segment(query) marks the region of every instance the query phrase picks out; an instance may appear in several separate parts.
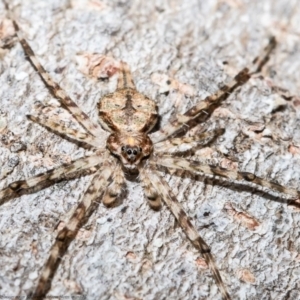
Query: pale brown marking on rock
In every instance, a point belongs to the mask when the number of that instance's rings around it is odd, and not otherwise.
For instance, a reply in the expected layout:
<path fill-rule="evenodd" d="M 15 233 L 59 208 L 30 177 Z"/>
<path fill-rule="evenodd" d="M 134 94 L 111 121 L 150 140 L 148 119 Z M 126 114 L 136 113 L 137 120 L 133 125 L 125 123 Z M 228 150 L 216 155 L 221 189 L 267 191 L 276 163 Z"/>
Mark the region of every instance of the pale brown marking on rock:
<path fill-rule="evenodd" d="M 238 170 L 238 163 L 233 161 L 226 158 L 222 158 L 220 164 L 222 168 L 224 168 L 232 170 Z"/>
<path fill-rule="evenodd" d="M 240 280 L 250 284 L 255 284 L 256 280 L 256 279 L 253 273 L 248 269 L 242 268 L 244 269 L 240 269 L 237 271 L 237 275 Z"/>
<path fill-rule="evenodd" d="M 2 19 L 0 22 L 0 48 L 9 47 L 13 44 L 13 37 L 14 37 L 16 33 L 13 23 L 10 19 Z"/>
<path fill-rule="evenodd" d="M 78 64 L 78 68 L 83 74 L 87 75 L 96 79 L 102 79 L 109 78 L 116 74 L 120 69 L 120 62 L 116 61 L 114 58 L 100 54 L 94 53 L 80 53 L 76 55 L 76 60 Z"/>
<path fill-rule="evenodd" d="M 237 211 L 230 202 L 227 202 L 224 206 L 224 208 L 229 215 L 233 216 L 234 219 L 243 226 L 249 229 L 250 230 L 255 230 L 260 224 L 256 219 L 249 214 L 242 212 Z"/>
<path fill-rule="evenodd" d="M 206 262 L 205 263 L 205 259 L 201 258 L 197 258 L 196 260 L 196 264 L 199 268 L 204 269 L 208 269 L 208 266 Z"/>
<path fill-rule="evenodd" d="M 64 286 L 70 291 L 73 293 L 78 294 L 82 294 L 83 292 L 83 290 L 79 283 L 73 280 L 64 279 L 63 282 Z"/>
<path fill-rule="evenodd" d="M 300 155 L 300 147 L 296 146 L 292 144 L 290 146 L 289 144 L 288 150 L 291 154 L 296 155 Z"/>

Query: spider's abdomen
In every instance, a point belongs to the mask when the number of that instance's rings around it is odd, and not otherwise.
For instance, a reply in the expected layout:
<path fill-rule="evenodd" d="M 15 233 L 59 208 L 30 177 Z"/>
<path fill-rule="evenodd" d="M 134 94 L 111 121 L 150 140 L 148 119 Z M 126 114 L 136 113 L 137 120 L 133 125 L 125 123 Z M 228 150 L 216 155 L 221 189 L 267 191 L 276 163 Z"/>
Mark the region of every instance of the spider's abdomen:
<path fill-rule="evenodd" d="M 156 103 L 152 100 L 141 94 L 135 90 L 130 88 L 126 88 L 124 89 L 119 89 L 114 93 L 104 96 L 100 101 L 98 105 L 100 119 L 102 126 L 110 131 L 123 131 L 135 133 L 139 133 L 143 132 L 146 133 L 150 131 L 157 122 L 157 115 L 158 113 Z"/>

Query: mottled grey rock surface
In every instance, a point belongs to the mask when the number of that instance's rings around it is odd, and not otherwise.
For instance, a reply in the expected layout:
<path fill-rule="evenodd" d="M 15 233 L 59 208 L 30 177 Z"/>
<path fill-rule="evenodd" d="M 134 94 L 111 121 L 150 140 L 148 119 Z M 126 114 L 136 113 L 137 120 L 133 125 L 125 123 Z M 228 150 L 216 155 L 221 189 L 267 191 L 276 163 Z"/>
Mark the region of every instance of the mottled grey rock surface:
<path fill-rule="evenodd" d="M 161 124 L 165 124 L 176 108 L 182 113 L 194 103 L 217 90 L 220 85 L 242 68 L 249 65 L 266 44 L 270 35 L 276 35 L 279 44 L 269 62 L 262 72 L 266 79 L 254 78 L 232 95 L 213 115 L 207 123 L 207 129 L 224 126 L 226 130 L 224 136 L 196 154 L 250 172 L 300 190 L 300 99 L 296 97 L 286 101 L 272 91 L 272 85 L 288 89 L 292 95 L 300 95 L 300 60 L 299 1 L 270 0 L 260 1 L 227 0 L 211 1 L 88 1 L 72 0 L 49 1 L 28 0 L 12 1 L 15 17 L 36 54 L 53 77 L 80 106 L 96 121 L 96 103 L 102 95 L 114 90 L 116 82 L 115 77 L 108 81 L 97 81 L 83 75 L 77 68 L 75 57 L 79 52 L 93 52 L 109 54 L 130 64 L 139 91 L 157 100 L 162 117 Z M 108 210 L 101 204 L 71 245 L 58 270 L 49 295 L 71 297 L 82 295 L 89 299 L 219 299 L 220 295 L 208 269 L 165 207 L 159 212 L 154 212 L 148 207 L 138 182 L 127 181 L 127 194 L 121 206 Z M 299 287 L 300 265 L 299 212 L 267 193 L 255 193 L 253 189 L 231 183 L 225 183 L 177 173 L 167 179 L 202 236 L 210 246 L 233 299 L 300 299 Z M 1 50 L 0 71 L 0 170 L 1 188 L 18 179 L 27 178 L 83 155 L 86 151 L 50 132 L 26 119 L 26 114 L 32 112 L 37 101 L 52 105 L 56 104 L 36 73 L 26 60 L 20 44 L 16 43 L 12 48 Z M 56 184 L 39 192 L 11 200 L 0 208 L 0 296 L 24 296 L 33 288 L 57 233 L 57 226 L 68 217 L 83 193 L 90 178 L 86 177 Z M 162 94 L 154 79 L 158 74 L 166 75 L 190 86 L 179 87 L 182 91 L 192 90 L 195 97 L 180 95 L 175 88 L 168 95 Z M 239 216 L 227 208 L 232 207 L 258 222 L 253 230 L 238 221 Z M 0 4 L 0 16 L 5 17 L 4 5 Z M 71 116 L 62 113 L 61 117 L 68 121 Z"/>

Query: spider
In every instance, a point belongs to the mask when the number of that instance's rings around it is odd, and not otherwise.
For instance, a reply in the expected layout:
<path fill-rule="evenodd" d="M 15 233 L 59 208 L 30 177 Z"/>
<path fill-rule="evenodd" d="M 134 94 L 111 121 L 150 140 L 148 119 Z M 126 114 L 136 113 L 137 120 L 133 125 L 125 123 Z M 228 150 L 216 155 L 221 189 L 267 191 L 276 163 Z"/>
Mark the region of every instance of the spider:
<path fill-rule="evenodd" d="M 248 172 L 241 172 L 225 169 L 216 165 L 208 164 L 199 161 L 183 158 L 175 154 L 180 152 L 180 146 L 192 147 L 196 144 L 206 144 L 225 131 L 222 128 L 193 137 L 174 137 L 184 132 L 200 120 L 203 115 L 211 112 L 235 90 L 247 82 L 253 74 L 258 73 L 268 60 L 270 55 L 276 44 L 275 38 L 271 38 L 269 43 L 260 57 L 255 60 L 251 70 L 246 68 L 239 72 L 232 81 L 225 85 L 216 93 L 207 97 L 155 133 L 151 133 L 158 120 L 158 109 L 155 102 L 137 91 L 128 66 L 124 61 L 120 63 L 119 76 L 116 91 L 103 97 L 98 103 L 99 119 L 100 124 L 95 124 L 60 87 L 50 76 L 39 62 L 29 44 L 22 36 L 17 23 L 13 21 L 15 29 L 25 53 L 45 84 L 86 132 L 81 133 L 66 127 L 44 116 L 28 116 L 31 120 L 40 124 L 63 137 L 70 139 L 94 150 L 94 154 L 80 158 L 70 163 L 38 175 L 31 178 L 10 183 L 7 187 L 0 191 L 0 204 L 26 193 L 31 193 L 62 180 L 66 180 L 80 176 L 86 173 L 94 173 L 91 182 L 76 208 L 69 221 L 58 233 L 50 252 L 49 256 L 40 275 L 36 288 L 30 296 L 33 299 L 40 299 L 46 296 L 51 287 L 51 281 L 59 265 L 60 260 L 63 256 L 80 228 L 95 209 L 97 198 L 102 197 L 103 204 L 109 207 L 116 205 L 125 184 L 126 175 L 134 175 L 143 187 L 146 199 L 152 209 L 160 210 L 162 200 L 166 204 L 189 239 L 205 260 L 224 300 L 231 298 L 212 256 L 210 248 L 200 236 L 166 181 L 160 174 L 159 169 L 176 169 L 222 177 L 234 180 L 239 180 L 253 183 L 295 198 L 299 198 L 300 192 L 266 180 Z M 101 127 L 110 133 L 105 146 L 97 139 L 102 133 Z"/>

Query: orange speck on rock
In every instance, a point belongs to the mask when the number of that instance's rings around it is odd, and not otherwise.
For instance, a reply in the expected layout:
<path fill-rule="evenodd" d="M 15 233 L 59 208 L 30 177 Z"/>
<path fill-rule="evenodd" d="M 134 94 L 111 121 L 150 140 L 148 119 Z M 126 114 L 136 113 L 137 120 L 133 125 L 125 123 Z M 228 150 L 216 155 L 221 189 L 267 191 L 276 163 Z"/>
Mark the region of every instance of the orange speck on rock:
<path fill-rule="evenodd" d="M 120 63 L 111 57 L 96 53 L 81 53 L 76 56 L 76 60 L 78 65 L 78 69 L 84 74 L 97 79 L 103 79 L 112 77 L 113 75 L 119 71 L 120 67 Z"/>
<path fill-rule="evenodd" d="M 288 150 L 291 154 L 296 155 L 300 155 L 300 147 L 296 146 L 292 144 L 290 146 L 289 144 Z"/>
<path fill-rule="evenodd" d="M 196 262 L 197 266 L 201 268 L 202 269 L 208 269 L 208 265 L 207 264 L 203 258 L 200 258 L 196 259 Z"/>
<path fill-rule="evenodd" d="M 230 215 L 233 216 L 234 220 L 235 220 L 239 223 L 244 227 L 248 228 L 250 230 L 255 230 L 260 224 L 256 219 L 249 214 L 242 212 L 237 211 L 230 202 L 227 202 L 224 206 L 225 211 Z"/>
<path fill-rule="evenodd" d="M 136 260 L 137 259 L 137 255 L 133 252 L 130 251 L 126 253 L 125 257 L 129 260 Z"/>
<path fill-rule="evenodd" d="M 237 271 L 237 275 L 240 280 L 246 282 L 246 283 L 255 284 L 256 280 L 256 279 L 253 273 L 248 269 L 240 269 Z"/>

